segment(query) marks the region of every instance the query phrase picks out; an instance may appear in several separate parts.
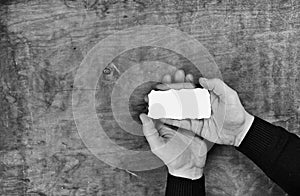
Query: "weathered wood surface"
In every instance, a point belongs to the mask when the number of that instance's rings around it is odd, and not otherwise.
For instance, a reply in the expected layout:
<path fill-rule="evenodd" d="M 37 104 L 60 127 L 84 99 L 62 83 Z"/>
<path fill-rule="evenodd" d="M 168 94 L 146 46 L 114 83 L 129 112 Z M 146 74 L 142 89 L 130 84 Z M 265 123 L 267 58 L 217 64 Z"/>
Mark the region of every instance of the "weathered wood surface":
<path fill-rule="evenodd" d="M 300 3 L 296 0 L 248 0 L 158 1 L 117 0 L 107 1 L 96 0 L 10 1 L 0 1 L 0 73 L 1 77 L 0 122 L 0 195 L 116 195 L 164 195 L 166 169 L 162 168 L 145 172 L 136 172 L 137 176 L 125 171 L 111 167 L 96 158 L 86 149 L 79 136 L 72 116 L 71 97 L 73 82 L 76 70 L 88 51 L 102 39 L 116 31 L 142 24 L 161 24 L 180 29 L 197 39 L 206 47 L 213 56 L 221 71 L 225 82 L 238 91 L 245 106 L 250 112 L 278 125 L 285 127 L 290 131 L 299 134 L 300 92 L 300 9 Z M 215 146 L 209 153 L 206 170 L 207 195 L 284 195 L 283 191 L 273 183 L 250 161 L 243 155 L 230 147 Z M 114 60 L 114 64 L 123 72 L 130 63 L 156 58 L 169 63 L 180 65 L 180 58 L 164 52 L 154 54 L 151 50 L 137 49 Z M 131 148 L 147 148 L 145 141 L 125 133 L 114 126 L 112 115 L 108 108 L 98 108 L 105 118 L 100 120 L 107 124 L 106 132 L 121 145 Z M 108 100 L 111 88 L 120 75 L 100 76 L 98 93 L 105 86 Z M 140 93 L 142 88 L 134 92 L 131 109 L 133 117 L 142 108 L 135 99 L 141 100 Z M 190 67 L 182 62 L 186 71 L 192 72 Z"/>

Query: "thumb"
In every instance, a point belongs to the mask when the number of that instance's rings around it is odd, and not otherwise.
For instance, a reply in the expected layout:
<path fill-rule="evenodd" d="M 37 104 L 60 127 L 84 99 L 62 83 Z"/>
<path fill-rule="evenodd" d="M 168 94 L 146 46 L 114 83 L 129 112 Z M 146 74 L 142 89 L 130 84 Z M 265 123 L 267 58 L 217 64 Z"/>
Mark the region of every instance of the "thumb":
<path fill-rule="evenodd" d="M 143 126 L 143 132 L 151 148 L 151 150 L 155 150 L 153 149 L 158 148 L 163 145 L 163 143 L 162 139 L 159 135 L 159 134 L 151 118 L 149 118 L 146 114 L 142 113 L 139 117 L 142 122 Z"/>
<path fill-rule="evenodd" d="M 207 90 L 211 91 L 217 95 L 218 96 L 224 96 L 225 94 L 226 87 L 228 87 L 223 81 L 217 78 L 209 79 L 205 78 L 201 78 L 200 77 L 199 82 L 203 88 L 207 89 Z"/>

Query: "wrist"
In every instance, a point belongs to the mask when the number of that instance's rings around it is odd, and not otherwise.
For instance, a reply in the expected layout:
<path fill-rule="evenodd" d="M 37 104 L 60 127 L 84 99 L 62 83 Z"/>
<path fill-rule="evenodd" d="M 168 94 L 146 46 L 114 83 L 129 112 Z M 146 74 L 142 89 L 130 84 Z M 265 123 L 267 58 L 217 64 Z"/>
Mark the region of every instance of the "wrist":
<path fill-rule="evenodd" d="M 205 177 L 204 175 L 200 178 L 196 180 L 192 180 L 184 178 L 176 177 L 170 174 L 168 174 L 167 177 L 166 196 L 173 196 L 192 195 L 194 196 L 199 195 L 205 195 Z"/>
<path fill-rule="evenodd" d="M 170 168 L 168 168 L 169 173 L 174 176 L 178 177 L 185 178 L 193 180 L 200 179 L 203 175 L 203 168 L 193 167 L 193 168 L 186 170 L 181 170 L 183 169 L 178 170 Z"/>
<path fill-rule="evenodd" d="M 253 123 L 254 119 L 254 116 L 250 114 L 247 112 L 245 112 L 245 122 L 243 126 L 242 130 L 236 137 L 234 144 L 234 146 L 238 147 L 241 143 L 247 134 L 250 128 Z"/>

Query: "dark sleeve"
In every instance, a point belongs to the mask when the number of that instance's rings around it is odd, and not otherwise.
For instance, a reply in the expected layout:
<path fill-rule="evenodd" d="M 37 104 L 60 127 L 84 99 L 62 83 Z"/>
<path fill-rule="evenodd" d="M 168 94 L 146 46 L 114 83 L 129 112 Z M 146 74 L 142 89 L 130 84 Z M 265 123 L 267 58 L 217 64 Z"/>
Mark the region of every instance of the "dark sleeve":
<path fill-rule="evenodd" d="M 195 180 L 185 179 L 187 178 L 176 177 L 169 174 L 168 175 L 167 179 L 166 194 L 164 195 L 169 196 L 205 196 L 205 180 L 203 175 L 200 179 Z"/>
<path fill-rule="evenodd" d="M 266 175 L 276 183 L 290 195 L 300 195 L 300 138 L 284 129 L 284 128 L 273 125 L 255 116 L 254 122 L 240 145 L 237 149 L 248 157 L 258 166 L 264 171 Z"/>

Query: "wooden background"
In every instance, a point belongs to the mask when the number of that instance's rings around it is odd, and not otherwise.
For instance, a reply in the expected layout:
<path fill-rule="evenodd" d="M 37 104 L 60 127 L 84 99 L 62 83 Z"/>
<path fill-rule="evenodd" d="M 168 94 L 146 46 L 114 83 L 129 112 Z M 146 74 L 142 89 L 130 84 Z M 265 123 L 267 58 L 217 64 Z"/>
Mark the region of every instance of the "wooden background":
<path fill-rule="evenodd" d="M 160 24 L 179 29 L 197 39 L 207 48 L 214 58 L 222 73 L 224 81 L 237 90 L 246 109 L 252 113 L 275 124 L 280 125 L 299 135 L 300 91 L 300 2 L 296 0 L 190 0 L 183 1 L 157 0 L 53 0 L 49 1 L 35 0 L 0 0 L 0 7 L 0 174 L 0 195 L 10 196 L 17 195 L 35 196 L 66 195 L 129 195 L 164 195 L 166 176 L 166 168 L 160 168 L 150 171 L 132 173 L 109 166 L 92 155 L 82 142 L 78 134 L 72 115 L 71 99 L 74 78 L 76 70 L 89 50 L 102 39 L 119 30 L 143 24 Z M 209 153 L 205 171 L 207 195 L 286 195 L 283 191 L 266 177 L 251 161 L 231 147 L 215 146 Z M 153 55 L 151 50 L 146 48 L 128 52 L 114 60 L 114 64 L 120 69 L 126 70 L 122 64 L 156 58 L 179 65 L 187 65 L 181 62 L 179 57 L 173 56 L 166 51 Z M 100 120 L 107 122 L 106 132 L 121 145 L 131 148 L 143 148 L 147 145 L 143 139 L 134 137 L 120 131 L 118 127 L 111 126 L 113 118 L 109 109 L 98 110 L 106 117 Z M 98 93 L 106 87 L 106 97 L 109 101 L 110 90 L 119 76 L 110 66 L 111 74 L 100 76 Z M 143 108 L 132 100 L 132 115 Z M 185 67 L 188 73 L 193 69 Z M 135 145 L 140 142 L 142 147 Z"/>

